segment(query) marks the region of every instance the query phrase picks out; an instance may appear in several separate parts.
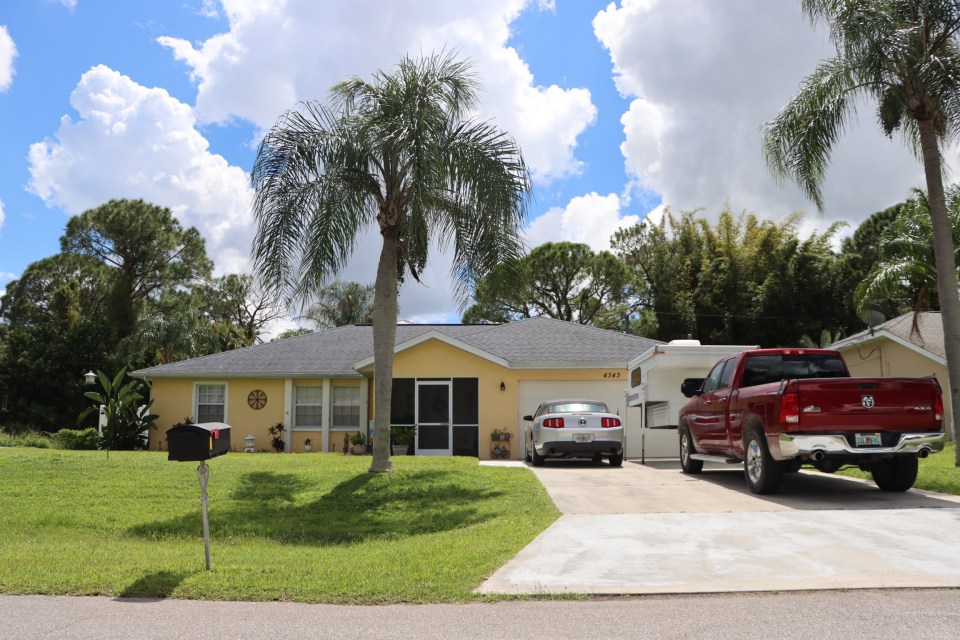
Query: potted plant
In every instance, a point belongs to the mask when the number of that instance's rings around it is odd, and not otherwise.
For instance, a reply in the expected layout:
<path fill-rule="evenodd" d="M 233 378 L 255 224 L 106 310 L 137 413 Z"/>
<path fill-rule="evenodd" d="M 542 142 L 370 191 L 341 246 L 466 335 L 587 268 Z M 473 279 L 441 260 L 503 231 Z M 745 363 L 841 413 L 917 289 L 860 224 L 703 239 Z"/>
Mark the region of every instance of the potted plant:
<path fill-rule="evenodd" d="M 505 430 L 501 429 L 494 429 L 491 435 L 491 440 L 498 441 L 509 441 L 511 437 L 511 433 Z"/>
<path fill-rule="evenodd" d="M 391 427 L 392 449 L 392 455 L 396 456 L 401 455 L 407 455 L 410 453 L 409 449 L 414 441 L 415 433 L 415 427 L 408 426 Z"/>
<path fill-rule="evenodd" d="M 304 451 L 309 453 L 313 451 L 312 439 L 308 438 L 307 438 L 304 443 Z"/>
<path fill-rule="evenodd" d="M 268 432 L 271 437 L 271 447 L 278 453 L 284 452 L 285 442 L 283 436 L 283 432 L 285 431 L 285 427 L 282 422 L 280 422 L 268 428 Z"/>
<path fill-rule="evenodd" d="M 351 449 L 351 453 L 354 455 L 364 455 L 366 452 L 366 438 L 364 434 L 358 431 L 350 437 Z"/>

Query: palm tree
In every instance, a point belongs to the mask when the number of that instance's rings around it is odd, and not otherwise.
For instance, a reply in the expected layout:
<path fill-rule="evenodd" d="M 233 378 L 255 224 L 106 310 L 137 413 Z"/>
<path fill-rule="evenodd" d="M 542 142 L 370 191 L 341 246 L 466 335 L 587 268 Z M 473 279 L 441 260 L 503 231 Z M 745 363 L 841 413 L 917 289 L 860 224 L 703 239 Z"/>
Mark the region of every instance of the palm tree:
<path fill-rule="evenodd" d="M 910 309 L 920 312 L 925 308 L 938 307 L 936 266 L 933 252 L 933 236 L 928 198 L 921 189 L 913 189 L 914 196 L 904 204 L 899 215 L 881 234 L 877 243 L 878 259 L 873 268 L 856 289 L 854 299 L 858 312 L 875 305 L 893 300 L 897 302 L 902 313 Z M 954 185 L 947 190 L 947 205 L 955 250 L 960 238 L 960 186 Z"/>
<path fill-rule="evenodd" d="M 304 317 L 315 323 L 318 328 L 343 326 L 353 324 L 371 324 L 374 299 L 374 285 L 349 281 L 335 281 L 321 289 L 305 314 Z"/>
<path fill-rule="evenodd" d="M 524 221 L 530 184 L 522 153 L 512 138 L 490 123 L 475 120 L 470 114 L 475 106 L 478 84 L 469 62 L 456 60 L 454 55 L 442 54 L 416 60 L 405 56 L 392 72 L 377 71 L 369 82 L 355 77 L 332 87 L 329 106 L 310 101 L 284 114 L 261 142 L 252 174 L 257 229 L 253 251 L 256 268 L 266 283 L 304 302 L 343 267 L 362 231 L 373 224 L 383 237 L 375 283 L 373 318 L 375 370 L 375 444 L 371 472 L 392 471 L 389 448 L 393 352 L 395 345 L 398 285 L 407 273 L 417 280 L 426 264 L 431 238 L 453 251 L 452 274 L 461 300 L 472 285 L 497 264 L 523 255 L 519 231 Z"/>
<path fill-rule="evenodd" d="M 765 125 L 764 146 L 765 158 L 775 175 L 793 178 L 822 212 L 823 204 L 820 187 L 833 145 L 854 116 L 858 99 L 876 99 L 879 124 L 886 135 L 901 132 L 923 162 L 932 223 L 938 290 L 942 316 L 952 404 L 954 440 L 960 438 L 960 300 L 951 229 L 946 208 L 940 145 L 955 140 L 960 129 L 960 48 L 956 37 L 960 22 L 960 7 L 955 0 L 802 0 L 803 9 L 812 22 L 826 22 L 838 55 L 820 63 L 774 120 Z M 955 463 L 960 467 L 960 446 Z"/>

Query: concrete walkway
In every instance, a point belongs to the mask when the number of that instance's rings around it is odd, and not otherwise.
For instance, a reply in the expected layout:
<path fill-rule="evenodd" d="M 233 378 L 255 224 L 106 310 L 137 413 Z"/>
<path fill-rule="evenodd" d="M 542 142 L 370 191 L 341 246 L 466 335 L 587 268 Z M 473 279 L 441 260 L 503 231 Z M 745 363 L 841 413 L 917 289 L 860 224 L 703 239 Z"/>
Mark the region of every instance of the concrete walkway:
<path fill-rule="evenodd" d="M 534 470 L 565 515 L 480 587 L 481 593 L 565 593 L 630 594 L 808 590 L 813 589 L 911 587 L 960 587 L 960 498 L 916 490 L 903 494 L 886 494 L 869 483 L 816 473 L 790 474 L 777 496 L 755 496 L 747 490 L 740 469 L 716 466 L 695 477 L 681 474 L 675 461 L 639 465 L 628 461 L 621 470 L 577 462 L 549 464 Z"/>

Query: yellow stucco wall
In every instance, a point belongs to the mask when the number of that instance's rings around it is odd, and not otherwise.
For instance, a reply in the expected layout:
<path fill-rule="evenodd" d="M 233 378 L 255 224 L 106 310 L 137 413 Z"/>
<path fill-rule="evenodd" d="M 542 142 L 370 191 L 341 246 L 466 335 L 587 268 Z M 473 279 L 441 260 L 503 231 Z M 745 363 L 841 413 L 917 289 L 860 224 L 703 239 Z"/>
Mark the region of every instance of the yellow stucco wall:
<path fill-rule="evenodd" d="M 466 377 L 478 379 L 479 454 L 482 459 L 490 456 L 490 434 L 495 429 L 505 429 L 513 434 L 512 455 L 519 459 L 520 452 L 517 414 L 519 383 L 526 380 L 551 381 L 602 381 L 614 375 L 627 381 L 627 369 L 605 369 L 513 370 L 438 340 L 429 340 L 395 355 L 393 374 L 395 378 L 449 378 Z M 270 450 L 269 426 L 282 421 L 288 428 L 293 422 L 285 407 L 285 379 L 230 378 L 217 380 L 151 379 L 154 400 L 153 411 L 160 416 L 157 429 L 150 433 L 150 448 L 166 450 L 165 431 L 185 417 L 194 417 L 194 383 L 227 382 L 227 422 L 232 426 L 231 445 L 235 451 L 243 451 L 245 435 L 254 435 L 257 450 Z M 322 431 L 297 431 L 290 432 L 291 452 L 303 452 L 306 438 L 311 438 L 314 451 L 322 451 Z M 267 404 L 263 409 L 254 410 L 247 405 L 247 395 L 256 388 L 267 393 Z M 373 395 L 375 386 L 371 379 L 367 392 L 367 405 L 370 419 L 374 418 L 375 406 Z M 341 451 L 343 432 L 331 430 L 329 444 Z M 323 385 L 324 379 L 294 379 L 293 385 Z M 360 384 L 358 380 L 330 380 L 332 386 Z M 499 390 L 502 382 L 506 390 Z"/>
<path fill-rule="evenodd" d="M 266 429 L 279 422 L 286 422 L 284 411 L 284 379 L 233 379 L 205 380 L 157 379 L 151 380 L 151 389 L 154 402 L 152 411 L 159 416 L 157 428 L 150 433 L 150 450 L 166 449 L 166 430 L 187 417 L 195 417 L 194 398 L 194 384 L 227 383 L 226 421 L 231 427 L 231 446 L 234 451 L 243 451 L 245 435 L 255 435 L 255 445 L 258 450 L 270 450 L 270 437 Z M 248 393 L 256 389 L 264 391 L 267 396 L 267 404 L 262 408 L 254 411 L 247 402 Z"/>
<path fill-rule="evenodd" d="M 478 377 L 479 456 L 482 460 L 490 457 L 490 434 L 495 429 L 502 429 L 514 434 L 511 452 L 514 458 L 519 458 L 521 448 L 516 440 L 519 436 L 517 420 L 519 382 L 523 380 L 554 381 L 602 381 L 610 378 L 604 377 L 619 373 L 620 379 L 627 380 L 627 369 L 587 369 L 513 370 L 438 340 L 429 340 L 395 355 L 393 378 L 456 377 Z M 501 381 L 506 390 L 500 391 Z M 371 416 L 374 405 L 371 398 Z"/>
<path fill-rule="evenodd" d="M 945 366 L 929 358 L 887 338 L 882 337 L 871 342 L 844 348 L 840 350 L 852 375 L 858 377 L 924 377 L 935 376 L 945 392 L 943 396 L 944 406 L 944 423 L 949 433 L 952 413 L 947 370 Z"/>

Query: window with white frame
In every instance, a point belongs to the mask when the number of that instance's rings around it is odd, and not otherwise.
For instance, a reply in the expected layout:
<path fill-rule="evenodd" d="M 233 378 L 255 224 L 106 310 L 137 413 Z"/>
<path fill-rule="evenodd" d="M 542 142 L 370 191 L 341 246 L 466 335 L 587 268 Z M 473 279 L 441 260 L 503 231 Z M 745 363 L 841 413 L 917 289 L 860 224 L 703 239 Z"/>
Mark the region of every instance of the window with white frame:
<path fill-rule="evenodd" d="M 313 428 L 317 429 L 322 427 L 323 405 L 323 386 L 296 386 L 294 397 L 294 428 Z"/>
<path fill-rule="evenodd" d="M 198 423 L 213 422 L 225 422 L 226 410 L 226 384 L 220 383 L 216 384 L 198 384 L 196 387 L 196 395 L 197 399 L 196 408 L 196 419 Z"/>
<path fill-rule="evenodd" d="M 346 428 L 355 429 L 361 427 L 360 420 L 361 391 L 359 387 L 351 387 L 333 386 L 332 390 L 332 428 Z"/>

